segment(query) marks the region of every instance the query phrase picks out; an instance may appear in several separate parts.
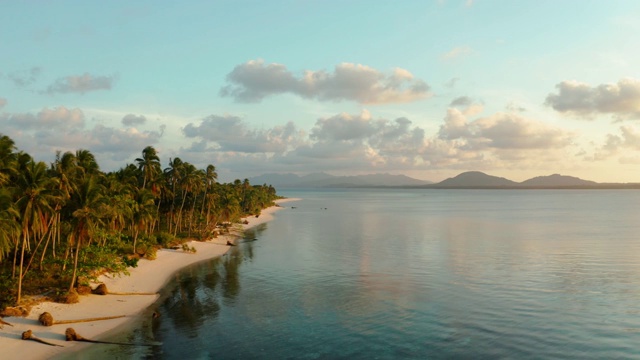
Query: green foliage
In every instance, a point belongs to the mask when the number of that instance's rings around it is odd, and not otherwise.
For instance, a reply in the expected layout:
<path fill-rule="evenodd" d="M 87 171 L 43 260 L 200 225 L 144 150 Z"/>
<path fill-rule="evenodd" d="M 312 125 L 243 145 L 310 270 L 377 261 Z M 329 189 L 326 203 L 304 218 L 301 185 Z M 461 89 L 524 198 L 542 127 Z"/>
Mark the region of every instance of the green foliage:
<path fill-rule="evenodd" d="M 163 170 L 157 153 L 152 146 L 145 147 L 135 164 L 128 164 L 113 173 L 102 173 L 93 153 L 83 149 L 73 152 L 57 153 L 49 167 L 17 149 L 10 138 L 0 134 L 0 302 L 19 302 L 22 290 L 38 291 L 48 284 L 59 288 L 65 281 L 73 287 L 78 277 L 90 279 L 105 271 L 125 274 L 127 267 L 137 267 L 138 255 L 151 259 L 155 258 L 158 247 L 179 247 L 182 241 L 210 236 L 221 222 L 235 222 L 246 216 L 259 214 L 262 209 L 271 205 L 277 196 L 274 188 L 266 185 L 252 186 L 247 180 L 224 184 L 218 184 L 215 166 L 208 164 L 204 170 L 178 158 L 169 159 L 169 167 Z M 183 251 L 196 252 L 195 248 L 184 244 Z M 8 261 L 15 253 L 17 261 Z M 60 288 L 61 294 L 70 291 Z"/>
<path fill-rule="evenodd" d="M 182 250 L 186 252 L 195 253 L 197 252 L 197 249 L 194 247 L 190 246 L 186 243 L 183 243 L 182 246 Z"/>
<path fill-rule="evenodd" d="M 114 274 L 127 274 L 127 268 L 129 265 L 125 262 L 117 249 L 110 247 L 106 247 L 95 245 L 92 245 L 82 248 L 80 256 L 83 260 L 78 266 L 78 277 L 85 277 L 91 280 L 96 280 L 97 276 L 103 271 L 107 271 Z"/>
<path fill-rule="evenodd" d="M 127 267 L 137 268 L 138 264 L 139 258 L 134 256 L 123 256 L 122 259 L 123 264 Z"/>
<path fill-rule="evenodd" d="M 16 292 L 15 294 L 16 279 L 12 279 L 10 275 L 0 275 L 0 289 L 3 289 L 0 292 L 0 310 L 5 308 L 5 307 L 14 305 L 16 302 Z"/>
<path fill-rule="evenodd" d="M 144 257 L 150 260 L 155 260 L 157 257 L 157 249 L 159 249 L 155 246 L 151 246 L 146 249 L 144 256 Z"/>
<path fill-rule="evenodd" d="M 163 231 L 158 233 L 154 235 L 156 235 L 156 243 L 165 248 L 169 248 L 170 247 L 176 243 L 176 238 L 171 234 L 167 232 Z"/>

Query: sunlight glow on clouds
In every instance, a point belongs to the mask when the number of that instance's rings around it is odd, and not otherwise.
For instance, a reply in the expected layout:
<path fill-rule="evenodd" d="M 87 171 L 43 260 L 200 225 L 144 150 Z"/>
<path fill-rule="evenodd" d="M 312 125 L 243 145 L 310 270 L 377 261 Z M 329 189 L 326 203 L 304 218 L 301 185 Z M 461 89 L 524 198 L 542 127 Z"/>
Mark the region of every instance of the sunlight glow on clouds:
<path fill-rule="evenodd" d="M 615 84 L 603 84 L 593 87 L 587 84 L 576 81 L 564 81 L 556 85 L 558 93 L 548 95 L 545 103 L 561 113 L 567 113 L 590 118 L 597 114 L 610 114 L 619 119 L 640 119 L 640 81 L 635 79 L 627 78 L 619 81 Z"/>
<path fill-rule="evenodd" d="M 45 108 L 37 113 L 6 113 L 0 114 L 0 126 L 3 134 L 15 139 L 16 145 L 21 149 L 27 149 L 31 156 L 41 159 L 51 159 L 57 151 L 75 151 L 81 149 L 88 149 L 94 152 L 96 157 L 102 166 L 123 166 L 122 162 L 149 145 L 157 144 L 162 136 L 162 128 L 158 131 L 140 131 L 134 128 L 120 129 L 98 124 L 90 128 L 86 127 L 87 123 L 83 111 L 77 108 L 71 109 L 61 106 L 53 109 Z"/>
<path fill-rule="evenodd" d="M 225 175 L 241 178 L 268 172 L 327 172 L 344 175 L 378 172 L 399 173 L 435 181 L 472 169 L 519 180 L 558 172 L 591 180 L 640 182 L 640 129 L 630 125 L 640 115 L 640 43 L 640 37 L 630 35 L 639 27 L 640 1 L 591 2 L 577 13 L 573 2 L 440 0 L 400 2 L 363 7 L 361 2 L 341 2 L 339 11 L 332 2 L 252 2 L 251 10 L 239 2 L 201 1 L 182 6 L 164 6 L 153 1 L 141 7 L 120 1 L 110 2 L 7 2 L 0 25 L 0 51 L 5 55 L 0 65 L 0 134 L 12 137 L 19 149 L 47 162 L 54 158 L 56 150 L 92 150 L 104 170 L 116 170 L 135 160 L 145 146 L 156 146 L 163 162 L 177 155 L 197 166 L 213 164 Z"/>
<path fill-rule="evenodd" d="M 282 153 L 287 151 L 291 145 L 295 145 L 303 134 L 298 130 L 293 122 L 289 122 L 283 126 L 276 126 L 272 128 L 263 130 L 250 130 L 240 117 L 228 115 L 222 116 L 212 115 L 203 119 L 199 125 L 189 123 L 183 130 L 186 137 L 199 139 L 202 143 L 195 143 L 191 146 L 200 146 L 204 151 L 206 143 L 215 143 L 213 148 L 217 151 L 235 151 L 245 153 L 255 153 L 259 152 L 274 153 Z"/>
<path fill-rule="evenodd" d="M 297 76 L 288 70 L 285 65 L 273 63 L 265 65 L 262 59 L 248 61 L 235 67 L 232 72 L 227 75 L 227 80 L 230 84 L 223 87 L 220 91 L 221 96 L 229 96 L 240 102 L 259 102 L 271 95 L 286 93 L 294 94 L 304 98 L 325 101 L 354 101 L 365 104 L 405 103 L 415 101 L 430 96 L 429 87 L 424 81 L 417 79 L 406 69 L 395 68 L 391 74 L 386 75 L 375 69 L 364 65 L 349 63 L 343 63 L 335 66 L 333 74 L 322 70 L 316 71 L 308 70 L 304 72 L 303 76 Z"/>
<path fill-rule="evenodd" d="M 45 108 L 35 115 L 31 113 L 23 113 L 13 114 L 5 113 L 0 115 L 0 123 L 4 123 L 3 127 L 10 127 L 18 129 L 36 129 L 59 130 L 66 130 L 74 128 L 80 128 L 84 126 L 84 113 L 79 109 L 69 109 L 61 106 L 54 109 Z"/>

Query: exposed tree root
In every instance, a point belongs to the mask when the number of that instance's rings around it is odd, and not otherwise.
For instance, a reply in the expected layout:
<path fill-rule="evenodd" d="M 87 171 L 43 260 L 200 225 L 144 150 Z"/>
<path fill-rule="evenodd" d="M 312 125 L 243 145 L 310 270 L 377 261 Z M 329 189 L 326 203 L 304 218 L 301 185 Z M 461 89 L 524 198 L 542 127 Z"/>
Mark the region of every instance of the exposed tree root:
<path fill-rule="evenodd" d="M 109 292 L 105 284 L 101 283 L 103 284 L 99 284 L 96 288 L 91 291 L 93 294 L 100 295 L 152 295 L 156 295 L 159 293 L 141 292 Z"/>
<path fill-rule="evenodd" d="M 39 321 L 42 325 L 46 326 L 50 326 L 60 324 L 78 323 L 95 321 L 115 319 L 125 317 L 125 315 L 102 317 L 72 320 L 61 320 L 55 321 L 50 313 L 44 311 L 39 317 Z"/>
<path fill-rule="evenodd" d="M 0 318 L 0 329 L 3 328 L 4 325 L 8 325 L 13 327 L 13 325 L 7 322 Z"/>
<path fill-rule="evenodd" d="M 63 347 L 62 345 L 54 344 L 38 338 L 34 336 L 31 330 L 28 330 L 22 333 L 22 340 L 30 340 L 38 342 L 46 345 L 53 346 Z"/>

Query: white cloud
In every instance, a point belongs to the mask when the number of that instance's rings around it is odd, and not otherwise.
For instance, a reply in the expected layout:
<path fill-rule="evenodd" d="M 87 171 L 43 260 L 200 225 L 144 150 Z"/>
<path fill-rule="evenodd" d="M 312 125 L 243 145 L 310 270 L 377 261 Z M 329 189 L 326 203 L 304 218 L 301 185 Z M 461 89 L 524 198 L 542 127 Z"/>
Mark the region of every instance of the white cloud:
<path fill-rule="evenodd" d="M 234 151 L 246 153 L 266 152 L 269 153 L 282 153 L 288 151 L 291 146 L 295 146 L 300 140 L 304 133 L 296 129 L 295 124 L 289 122 L 283 126 L 277 126 L 269 129 L 259 130 L 250 130 L 240 117 L 228 115 L 222 116 L 212 115 L 205 118 L 197 125 L 190 123 L 183 129 L 183 133 L 189 138 L 195 138 L 204 143 L 197 145 L 202 146 L 206 143 L 211 143 L 213 147 L 216 151 Z"/>
<path fill-rule="evenodd" d="M 290 93 L 309 99 L 315 99 L 323 101 L 354 101 L 365 104 L 403 103 L 415 101 L 430 96 L 429 87 L 423 80 L 416 79 L 408 70 L 397 68 L 387 75 L 373 68 L 364 65 L 349 63 L 344 63 L 337 65 L 332 73 L 322 70 L 316 71 L 308 70 L 301 76 L 297 76 L 290 71 L 283 64 L 266 64 L 261 59 L 246 62 L 235 67 L 233 71 L 227 75 L 227 80 L 230 84 L 220 90 L 221 96 L 229 96 L 240 102 L 258 102 L 269 96 L 277 94 Z"/>
<path fill-rule="evenodd" d="M 545 103 L 557 111 L 582 116 L 589 118 L 598 114 L 609 114 L 619 119 L 640 119 L 640 81 L 635 79 L 627 78 L 619 81 L 615 84 L 603 84 L 593 87 L 585 83 L 574 81 L 564 81 L 556 85 L 558 92 L 557 94 L 549 94 L 546 99 Z"/>
<path fill-rule="evenodd" d="M 100 124 L 96 125 L 92 128 L 86 128 L 85 116 L 82 110 L 76 108 L 72 109 L 61 106 L 53 109 L 45 108 L 37 113 L 6 113 L 0 114 L 0 126 L 3 135 L 7 135 L 15 141 L 18 148 L 43 161 L 52 160 L 55 155 L 56 151 L 75 151 L 79 149 L 86 149 L 94 153 L 102 168 L 109 169 L 114 169 L 124 166 L 124 161 L 134 158 L 144 147 L 158 143 L 162 135 L 162 128 L 158 131 L 139 131 L 134 128 L 124 129 L 119 129 Z"/>
<path fill-rule="evenodd" d="M 624 162 L 624 158 L 629 158 L 628 150 L 635 151 L 640 151 L 640 130 L 631 126 L 621 126 L 619 129 L 619 134 L 607 134 L 604 143 L 598 147 L 592 156 L 585 156 L 585 160 L 599 161 L 608 159 L 618 155 L 620 155 L 619 161 Z"/>
<path fill-rule="evenodd" d="M 366 109 L 359 115 L 355 116 L 345 113 L 339 114 L 329 118 L 324 118 L 318 119 L 315 126 L 310 133 L 310 138 L 316 140 L 344 140 L 363 139 L 373 134 L 374 130 L 370 114 Z"/>
<path fill-rule="evenodd" d="M 9 127 L 19 129 L 37 129 L 60 130 L 66 130 L 76 128 L 82 128 L 84 125 L 84 113 L 79 109 L 70 109 L 61 106 L 53 109 L 45 108 L 36 114 L 28 113 L 18 113 L 14 114 L 6 113 L 0 115 L 0 122 L 5 127 Z"/>
<path fill-rule="evenodd" d="M 440 127 L 439 138 L 448 140 L 463 139 L 466 144 L 466 148 L 480 150 L 488 148 L 501 149 L 539 149 L 562 148 L 571 144 L 573 134 L 538 121 L 525 118 L 517 114 L 509 113 L 499 113 L 469 122 L 463 112 L 457 109 L 450 108 L 445 119 L 445 123 Z"/>
<path fill-rule="evenodd" d="M 115 79 L 115 76 L 95 76 L 85 72 L 84 74 L 75 76 L 68 76 L 57 79 L 54 83 L 47 87 L 45 93 L 51 94 L 60 93 L 78 93 L 83 94 L 87 92 L 101 90 L 110 90 Z"/>

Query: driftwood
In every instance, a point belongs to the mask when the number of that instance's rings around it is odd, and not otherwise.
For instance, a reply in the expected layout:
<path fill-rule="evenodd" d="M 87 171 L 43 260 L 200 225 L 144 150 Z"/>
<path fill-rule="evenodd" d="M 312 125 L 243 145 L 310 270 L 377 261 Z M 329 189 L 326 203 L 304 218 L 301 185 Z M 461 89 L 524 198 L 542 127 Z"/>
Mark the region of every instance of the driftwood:
<path fill-rule="evenodd" d="M 96 321 L 113 319 L 125 317 L 125 315 L 102 317 L 72 320 L 61 320 L 55 321 L 50 313 L 44 312 L 39 316 L 38 320 L 42 325 L 46 326 L 50 326 L 60 324 L 78 323 Z"/>
<path fill-rule="evenodd" d="M 0 319 L 0 329 L 3 328 L 3 325 L 8 325 L 13 327 L 13 325 L 5 321 L 1 318 Z"/>
<path fill-rule="evenodd" d="M 28 330 L 22 333 L 22 340 L 30 340 L 38 342 L 46 345 L 63 347 L 62 345 L 54 344 L 38 338 L 34 336 L 31 330 Z"/>
<path fill-rule="evenodd" d="M 141 292 L 111 292 L 109 291 L 104 283 L 100 283 L 96 288 L 91 291 L 92 294 L 101 295 L 152 295 L 156 295 L 159 293 Z"/>

